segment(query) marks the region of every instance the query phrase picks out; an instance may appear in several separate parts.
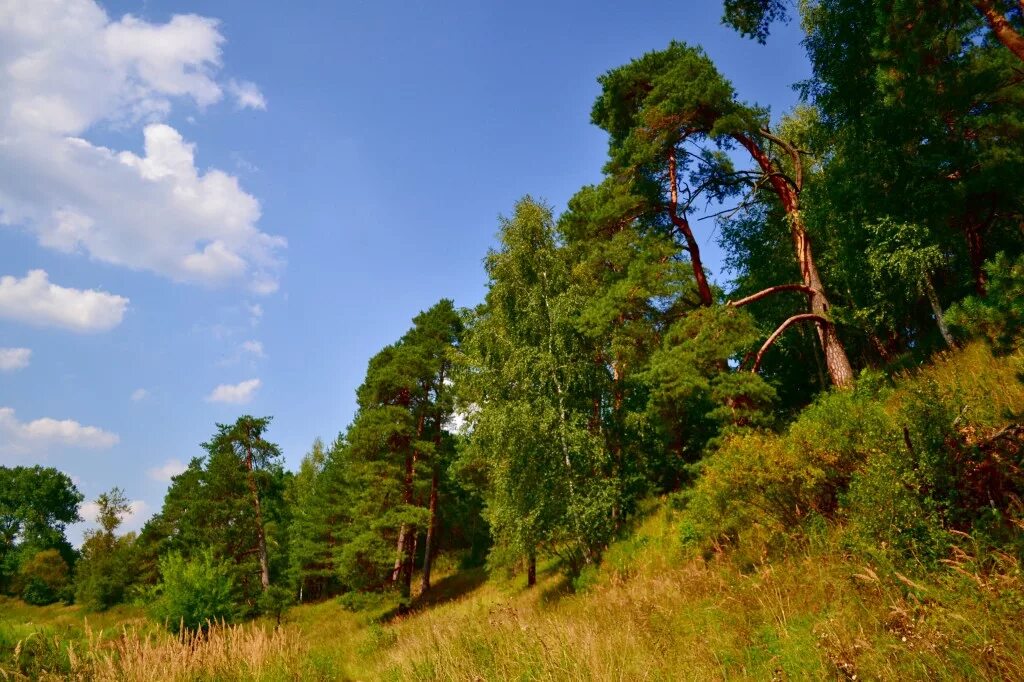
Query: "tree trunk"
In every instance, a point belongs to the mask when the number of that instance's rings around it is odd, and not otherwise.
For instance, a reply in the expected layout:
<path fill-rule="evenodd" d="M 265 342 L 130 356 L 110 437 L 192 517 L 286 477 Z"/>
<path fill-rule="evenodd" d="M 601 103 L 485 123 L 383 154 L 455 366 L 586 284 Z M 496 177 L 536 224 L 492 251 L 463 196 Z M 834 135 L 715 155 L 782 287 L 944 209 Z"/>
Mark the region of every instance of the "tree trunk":
<path fill-rule="evenodd" d="M 679 215 L 678 210 L 677 163 L 675 149 L 671 149 L 668 158 L 670 191 L 670 198 L 668 210 L 671 222 L 684 237 L 690 257 L 691 264 L 694 274 L 700 300 L 702 306 L 711 306 L 714 301 L 701 259 L 699 247 L 686 217 Z"/>
<path fill-rule="evenodd" d="M 438 528 L 439 476 L 439 461 L 443 438 L 443 430 L 444 416 L 441 411 L 441 397 L 445 382 L 447 364 L 443 360 L 437 379 L 435 391 L 434 430 L 434 446 L 431 486 L 429 497 L 429 523 L 425 540 L 425 552 L 421 585 L 421 592 L 427 592 L 430 588 L 432 561 L 436 548 Z"/>
<path fill-rule="evenodd" d="M 255 517 L 257 526 L 257 549 L 261 572 L 261 580 L 262 588 L 265 592 L 269 588 L 270 580 L 268 554 L 259 496 L 253 473 L 253 459 L 250 446 L 246 444 L 246 453 L 247 483 L 253 500 Z"/>
<path fill-rule="evenodd" d="M 925 273 L 923 279 L 924 289 L 932 310 L 941 335 L 948 347 L 952 349 L 956 347 L 956 344 L 945 321 L 943 311 L 935 289 L 929 275 Z"/>
<path fill-rule="evenodd" d="M 411 586 L 417 539 L 415 532 L 407 532 L 405 542 L 399 577 L 399 590 L 400 600 L 398 611 L 403 614 L 408 611 L 411 595 Z"/>
<path fill-rule="evenodd" d="M 978 224 L 973 222 L 967 225 L 965 232 L 971 269 L 976 293 L 983 298 L 987 293 L 987 278 L 984 269 L 984 241 L 981 233 L 982 229 Z"/>
<path fill-rule="evenodd" d="M 528 559 L 527 572 L 527 586 L 532 587 L 536 585 L 537 573 L 537 565 L 535 549 L 531 548 L 528 554 L 527 561 Z"/>
<path fill-rule="evenodd" d="M 426 592 L 431 588 L 431 571 L 433 554 L 435 550 L 436 537 L 438 522 L 438 515 L 439 473 L 435 463 L 432 477 L 429 504 L 430 519 L 425 542 L 425 553 L 423 565 L 421 584 L 421 591 Z"/>
<path fill-rule="evenodd" d="M 407 524 L 403 523 L 400 527 L 397 545 L 397 555 L 392 574 L 392 582 L 397 582 L 402 577 L 402 567 L 408 555 L 405 550 L 408 544 L 410 532 Z M 403 488 L 403 502 L 408 505 L 413 505 L 413 492 L 415 476 L 415 466 L 418 460 L 418 452 L 415 448 L 406 457 L 405 466 L 406 470 Z M 422 437 L 425 418 L 425 411 L 421 411 L 417 428 L 417 440 Z"/>
<path fill-rule="evenodd" d="M 999 11 L 991 0 L 973 0 L 972 4 L 981 12 L 997 39 L 1016 56 L 1024 62 L 1024 36 L 1015 30 L 1004 14 Z M 1021 7 L 1021 11 L 1024 12 L 1024 0 L 1018 0 Z"/>
<path fill-rule="evenodd" d="M 817 329 L 827 368 L 833 384 L 842 389 L 852 387 L 854 378 L 853 371 L 844 347 L 837 335 L 834 324 L 828 319 L 829 303 L 815 261 L 811 242 L 801 215 L 799 200 L 799 194 L 802 183 L 802 168 L 798 151 L 773 136 L 769 138 L 783 146 L 793 157 L 796 179 L 792 181 L 779 171 L 769 156 L 757 144 L 751 136 L 736 134 L 735 139 L 749 152 L 767 178 L 782 204 L 788 220 L 803 284 L 808 288 L 810 314 L 818 316 Z"/>
<path fill-rule="evenodd" d="M 405 546 L 407 527 L 404 523 L 400 525 L 396 549 L 396 558 L 392 573 L 392 582 L 397 583 L 400 577 L 402 564 L 404 556 L 403 550 Z"/>

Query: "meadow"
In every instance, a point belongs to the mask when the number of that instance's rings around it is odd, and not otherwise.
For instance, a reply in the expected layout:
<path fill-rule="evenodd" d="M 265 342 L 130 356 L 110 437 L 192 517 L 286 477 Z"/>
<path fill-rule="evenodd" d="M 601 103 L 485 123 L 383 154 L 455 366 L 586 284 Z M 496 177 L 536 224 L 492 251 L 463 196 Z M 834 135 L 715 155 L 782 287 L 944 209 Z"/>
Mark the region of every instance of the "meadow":
<path fill-rule="evenodd" d="M 601 567 L 570 583 L 549 566 L 541 572 L 537 587 L 526 590 L 521 581 L 499 574 L 489 577 L 480 569 L 449 572 L 438 581 L 428 600 L 418 599 L 411 614 L 395 617 L 385 603 L 353 613 L 334 600 L 290 608 L 279 627 L 271 620 L 212 627 L 206 635 L 172 636 L 147 619 L 141 610 L 123 606 L 101 614 L 85 614 L 76 606 L 31 607 L 6 598 L 0 604 L 0 672 L 4 679 L 150 680 L 508 680 L 911 679 L 1024 679 L 1024 635 L 1019 624 L 1024 608 L 1024 588 L 1018 567 L 1009 556 L 1000 571 L 979 571 L 970 547 L 957 547 L 946 571 L 920 577 L 844 555 L 833 532 L 806 539 L 804 547 L 784 560 L 744 567 L 730 557 L 687 558 L 678 538 L 679 512 L 665 500 L 652 505 L 634 530 L 610 548 Z"/>

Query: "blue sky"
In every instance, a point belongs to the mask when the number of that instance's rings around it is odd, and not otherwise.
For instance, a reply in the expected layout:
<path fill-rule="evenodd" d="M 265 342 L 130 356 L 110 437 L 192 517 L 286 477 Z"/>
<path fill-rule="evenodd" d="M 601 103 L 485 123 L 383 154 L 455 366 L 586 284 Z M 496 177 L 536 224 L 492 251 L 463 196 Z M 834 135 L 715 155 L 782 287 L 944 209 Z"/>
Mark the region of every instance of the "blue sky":
<path fill-rule="evenodd" d="M 778 29 L 767 47 L 742 39 L 719 24 L 720 2 L 354 2 L 293 3 L 53 0 L 13 0 L 0 4 L 0 380 L 0 464 L 51 464 L 71 474 L 88 499 L 117 484 L 139 505 L 131 529 L 160 507 L 169 474 L 196 454 L 215 426 L 245 413 L 275 416 L 269 436 L 282 445 L 288 467 L 295 467 L 315 437 L 332 438 L 348 424 L 368 357 L 404 332 L 412 316 L 445 296 L 464 306 L 481 301 L 485 282 L 481 260 L 494 239 L 498 217 L 527 192 L 561 209 L 579 186 L 598 181 L 606 150 L 605 134 L 588 123 L 599 74 L 675 39 L 702 45 L 744 99 L 771 107 L 776 117 L 797 101 L 791 85 L 809 74 L 795 25 Z M 713 269 L 719 262 L 707 222 L 698 224 Z"/>

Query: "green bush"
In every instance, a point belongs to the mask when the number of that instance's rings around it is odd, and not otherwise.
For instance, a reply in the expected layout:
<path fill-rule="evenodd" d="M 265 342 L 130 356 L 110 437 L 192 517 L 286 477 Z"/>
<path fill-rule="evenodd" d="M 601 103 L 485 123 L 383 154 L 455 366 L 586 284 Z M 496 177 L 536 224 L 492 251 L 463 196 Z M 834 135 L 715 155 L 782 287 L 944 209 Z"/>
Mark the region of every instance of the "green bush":
<path fill-rule="evenodd" d="M 987 295 L 983 297 L 970 297 L 950 308 L 947 316 L 949 321 L 962 335 L 982 337 L 989 341 L 997 352 L 1006 353 L 1021 347 L 1024 340 L 1024 255 L 1012 260 L 1003 252 L 984 265 L 988 276 Z"/>
<path fill-rule="evenodd" d="M 83 556 L 76 564 L 75 587 L 75 600 L 89 610 L 102 611 L 125 601 L 129 589 L 137 572 L 137 564 L 132 535 L 123 538 L 111 539 L 108 546 L 99 551 L 95 542 L 90 545 L 91 538 L 86 540 L 83 550 Z"/>
<path fill-rule="evenodd" d="M 207 628 L 209 623 L 218 621 L 231 622 L 237 617 L 236 589 L 229 566 L 224 562 L 216 560 L 209 549 L 186 560 L 180 553 L 172 553 L 160 558 L 159 565 L 161 579 L 156 588 L 156 598 L 151 605 L 151 615 L 157 620 L 162 622 L 173 632 L 178 633 L 182 628 L 192 630 Z"/>
<path fill-rule="evenodd" d="M 828 393 L 802 412 L 785 433 L 753 432 L 731 436 L 705 458 L 696 485 L 681 497 L 687 510 L 681 530 L 684 542 L 705 552 L 723 545 L 741 546 L 740 560 L 754 562 L 806 536 L 809 519 L 845 525 L 851 547 L 871 554 L 890 553 L 893 560 L 932 564 L 946 557 L 955 531 L 984 536 L 992 547 L 1018 554 L 1024 478 L 1020 472 L 1019 426 L 1024 410 L 1024 386 L 1018 378 L 1023 361 L 1020 354 L 998 357 L 979 343 L 937 358 L 932 366 L 888 380 L 880 375 L 863 376 L 854 391 Z"/>
<path fill-rule="evenodd" d="M 287 608 L 295 602 L 295 596 L 292 590 L 278 585 L 270 585 L 267 589 L 262 592 L 258 600 L 258 608 L 260 613 L 275 619 L 279 625 L 283 615 Z"/>
<path fill-rule="evenodd" d="M 36 553 L 22 565 L 19 574 L 20 584 L 23 586 L 21 592 L 22 599 L 30 604 L 39 605 L 51 604 L 59 600 L 70 601 L 69 587 L 70 583 L 68 564 L 55 548 Z"/>

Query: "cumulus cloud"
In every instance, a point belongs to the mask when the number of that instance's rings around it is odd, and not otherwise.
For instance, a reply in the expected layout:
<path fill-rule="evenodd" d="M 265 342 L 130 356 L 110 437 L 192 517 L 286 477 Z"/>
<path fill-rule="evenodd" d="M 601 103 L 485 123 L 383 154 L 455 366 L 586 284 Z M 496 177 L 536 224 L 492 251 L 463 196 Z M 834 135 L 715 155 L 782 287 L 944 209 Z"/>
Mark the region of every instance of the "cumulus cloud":
<path fill-rule="evenodd" d="M 187 466 L 177 459 L 170 459 L 160 466 L 149 469 L 147 473 L 151 479 L 159 481 L 169 481 L 175 476 L 185 471 Z"/>
<path fill-rule="evenodd" d="M 237 384 L 222 384 L 217 386 L 205 399 L 209 402 L 214 402 L 232 404 L 241 404 L 249 402 L 253 397 L 261 385 L 261 380 L 257 378 L 240 382 Z"/>
<path fill-rule="evenodd" d="M 139 402 L 145 399 L 149 396 L 149 391 L 144 388 L 137 388 L 131 393 L 130 398 L 133 402 Z"/>
<path fill-rule="evenodd" d="M 29 348 L 0 348 L 0 371 L 12 371 L 25 368 L 29 365 L 32 352 Z"/>
<path fill-rule="evenodd" d="M 231 80 L 228 84 L 228 90 L 234 97 L 239 108 L 250 108 L 260 110 L 266 110 L 267 105 L 266 100 L 256 84 L 248 81 L 239 81 Z"/>
<path fill-rule="evenodd" d="M 99 261 L 160 274 L 175 280 L 217 285 L 244 280 L 255 294 L 275 291 L 285 240 L 259 230 L 260 202 L 241 188 L 237 178 L 219 169 L 198 170 L 194 146 L 163 121 L 176 101 L 189 100 L 201 108 L 222 100 L 226 88 L 241 105 L 256 108 L 265 103 L 254 83 L 218 83 L 223 38 L 215 19 L 181 14 L 162 24 L 152 24 L 129 15 L 113 22 L 93 0 L 11 0 L 0 5 L 0 173 L 6 179 L 0 186 L 0 223 L 30 229 L 43 246 L 65 252 L 82 252 Z M 143 154 L 100 147 L 82 138 L 90 128 L 102 124 L 123 128 L 131 134 L 141 126 Z"/>
<path fill-rule="evenodd" d="M 54 446 L 75 447 L 94 449 L 104 449 L 112 447 L 119 442 L 119 437 L 115 434 L 93 426 L 86 426 L 69 419 L 59 420 L 47 417 L 27 422 L 22 422 L 18 420 L 13 409 L 8 407 L 0 407 L 0 452 L 18 454 L 39 454 Z"/>
<path fill-rule="evenodd" d="M 82 290 L 60 286 L 49 281 L 48 274 L 42 270 L 32 270 L 22 279 L 11 276 L 0 277 L 0 317 L 41 326 L 55 326 L 83 333 L 105 331 L 117 326 L 122 320 L 129 302 L 128 298 L 96 290 Z"/>

